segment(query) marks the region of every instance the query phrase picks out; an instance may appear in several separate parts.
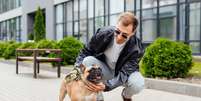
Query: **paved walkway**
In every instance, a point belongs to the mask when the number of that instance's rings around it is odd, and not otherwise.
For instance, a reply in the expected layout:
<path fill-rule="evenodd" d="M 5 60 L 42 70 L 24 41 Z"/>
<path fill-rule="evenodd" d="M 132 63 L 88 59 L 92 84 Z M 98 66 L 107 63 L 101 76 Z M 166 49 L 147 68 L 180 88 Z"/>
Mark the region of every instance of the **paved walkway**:
<path fill-rule="evenodd" d="M 32 73 L 32 68 L 28 68 L 26 67 L 20 66 L 19 70 L 20 74 L 18 75 L 15 74 L 15 65 L 2 63 L 0 61 L 0 101 L 58 101 L 58 97 L 60 84 L 63 77 L 64 77 L 63 73 L 61 78 L 57 78 L 57 76 L 55 72 L 43 71 L 42 69 L 40 72 L 40 76 L 39 74 L 38 79 L 34 79 Z M 145 89 L 144 91 L 139 94 L 132 97 L 136 100 L 133 101 L 201 101 L 201 98 L 182 95 L 171 93 L 160 91 L 149 89 Z M 105 99 L 105 101 L 122 101 L 120 95 L 122 88 L 120 87 L 110 92 L 104 93 Z M 67 97 L 65 101 L 70 101 L 68 97 Z"/>

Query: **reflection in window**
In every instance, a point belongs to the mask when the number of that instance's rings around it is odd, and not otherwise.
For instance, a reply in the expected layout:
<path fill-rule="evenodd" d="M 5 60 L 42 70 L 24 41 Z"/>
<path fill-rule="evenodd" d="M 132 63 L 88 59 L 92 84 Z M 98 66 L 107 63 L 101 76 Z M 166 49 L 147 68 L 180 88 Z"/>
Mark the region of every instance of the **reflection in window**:
<path fill-rule="evenodd" d="M 20 33 L 21 35 L 21 30 L 20 21 L 21 17 L 17 17 L 15 18 L 9 19 L 5 21 L 1 22 L 0 23 L 0 40 L 14 40 L 19 42 L 20 40 L 21 42 Z"/>
<path fill-rule="evenodd" d="M 179 35 L 180 40 L 184 41 L 185 39 L 185 4 L 181 4 L 183 5 L 180 5 L 180 14 L 179 12 L 180 15 L 180 19 L 179 17 L 180 22 L 180 26 L 179 24 L 180 30 L 180 35 L 179 33 L 180 37 Z"/>
<path fill-rule="evenodd" d="M 162 7 L 158 8 L 160 9 L 159 15 L 160 19 L 160 36 L 163 37 L 168 38 L 172 40 L 176 40 L 176 6 L 164 6 L 166 7 Z"/>
<path fill-rule="evenodd" d="M 200 43 L 198 42 L 192 42 L 188 45 L 190 45 L 192 49 L 192 53 L 200 53 Z"/>
<path fill-rule="evenodd" d="M 160 36 L 163 37 L 168 38 L 174 40 L 176 40 L 176 17 L 174 18 L 170 18 L 160 19 Z"/>
<path fill-rule="evenodd" d="M 94 26 L 93 28 L 93 19 L 89 19 L 88 25 L 90 25 L 88 27 L 89 31 L 88 35 L 89 33 L 88 37 L 89 35 L 89 40 L 93 35 L 94 34 L 93 30 Z"/>
<path fill-rule="evenodd" d="M 111 14 L 123 12 L 124 10 L 124 0 L 110 0 L 110 12 Z"/>
<path fill-rule="evenodd" d="M 115 14 L 117 15 L 111 15 L 110 18 L 110 24 L 111 26 L 115 26 L 117 23 L 118 18 L 119 14 Z"/>
<path fill-rule="evenodd" d="M 104 26 L 104 17 L 96 17 L 95 20 L 95 26 L 96 30 L 99 28 Z"/>
<path fill-rule="evenodd" d="M 61 4 L 62 5 L 57 5 L 56 8 L 56 23 L 62 23 L 63 21 L 63 5 Z"/>
<path fill-rule="evenodd" d="M 142 8 L 148 8 L 157 7 L 157 0 L 142 0 Z"/>
<path fill-rule="evenodd" d="M 95 8 L 96 6 L 95 11 L 95 16 L 103 16 L 104 14 L 104 0 L 95 0 Z"/>
<path fill-rule="evenodd" d="M 126 11 L 134 11 L 134 0 L 126 0 Z"/>
<path fill-rule="evenodd" d="M 87 6 L 86 8 L 87 4 L 86 0 L 80 0 L 80 19 L 86 19 L 87 14 L 86 16 L 87 10 Z"/>
<path fill-rule="evenodd" d="M 86 31 L 87 28 L 86 23 L 87 25 L 87 21 L 85 20 L 80 20 L 80 40 L 84 43 L 86 43 L 87 39 L 87 33 L 86 35 L 87 31 L 86 33 L 87 29 Z"/>
<path fill-rule="evenodd" d="M 86 21 L 87 15 L 87 1 L 85 0 L 80 0 L 80 25 L 79 23 L 80 27 L 79 26 L 80 30 L 79 29 L 80 33 L 79 31 L 80 36 L 80 40 L 84 43 L 86 43 L 87 37 L 87 19 Z"/>
<path fill-rule="evenodd" d="M 157 24 L 156 20 L 156 16 L 157 16 L 156 12 L 156 8 L 149 8 L 151 9 L 146 9 L 142 10 L 142 40 L 145 41 L 152 41 L 156 39 L 157 35 L 156 31 L 157 27 L 156 22 Z M 142 5 L 145 6 L 147 5 Z"/>
<path fill-rule="evenodd" d="M 21 6 L 21 0 L 0 0 L 0 13 L 3 13 L 13 9 L 17 8 Z"/>
<path fill-rule="evenodd" d="M 66 30 L 65 34 L 67 34 L 64 36 L 72 36 L 73 34 L 73 19 L 72 6 L 72 1 L 68 2 L 67 1 L 66 8 L 66 14 L 65 18 L 67 22 L 66 23 Z"/>
<path fill-rule="evenodd" d="M 78 32 L 78 21 L 74 21 L 74 34 L 73 32 L 74 35 L 73 36 L 78 38 L 79 37 Z"/>
<path fill-rule="evenodd" d="M 59 4 L 61 5 L 57 5 L 56 8 L 56 38 L 57 40 L 61 40 L 63 37 L 64 31 L 63 27 L 64 27 L 63 15 L 64 17 L 63 8 L 63 4 Z"/>
<path fill-rule="evenodd" d="M 160 3 L 158 4 L 161 6 L 165 5 L 174 4 L 178 1 L 176 0 L 159 0 Z"/>
<path fill-rule="evenodd" d="M 189 36 L 190 40 L 200 40 L 200 3 L 192 3 L 194 4 L 190 4 L 190 26 L 189 24 L 190 28 L 189 27 L 190 30 L 190 34 L 189 32 L 190 35 Z"/>
<path fill-rule="evenodd" d="M 78 0 L 74 0 L 74 20 L 78 20 Z"/>
<path fill-rule="evenodd" d="M 57 35 L 56 33 L 56 38 L 57 40 L 61 40 L 63 37 L 63 25 L 62 24 L 58 24 L 56 27 L 56 31 Z"/>
<path fill-rule="evenodd" d="M 143 20 L 142 25 L 142 35 L 143 39 L 142 37 L 143 41 L 151 41 L 155 40 L 157 36 L 156 31 L 156 20 L 155 19 L 152 19 L 148 20 Z"/>

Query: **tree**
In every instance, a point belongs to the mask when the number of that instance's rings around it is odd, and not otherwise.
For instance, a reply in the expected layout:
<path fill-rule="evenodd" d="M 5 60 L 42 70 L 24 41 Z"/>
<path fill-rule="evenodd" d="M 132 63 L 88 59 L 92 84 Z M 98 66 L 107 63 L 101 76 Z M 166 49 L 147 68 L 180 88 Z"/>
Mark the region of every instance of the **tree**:
<path fill-rule="evenodd" d="M 40 40 L 45 39 L 45 35 L 46 33 L 45 28 L 45 24 L 43 14 L 39 6 L 38 8 L 35 16 L 34 27 L 34 41 L 36 41 L 36 42 Z"/>

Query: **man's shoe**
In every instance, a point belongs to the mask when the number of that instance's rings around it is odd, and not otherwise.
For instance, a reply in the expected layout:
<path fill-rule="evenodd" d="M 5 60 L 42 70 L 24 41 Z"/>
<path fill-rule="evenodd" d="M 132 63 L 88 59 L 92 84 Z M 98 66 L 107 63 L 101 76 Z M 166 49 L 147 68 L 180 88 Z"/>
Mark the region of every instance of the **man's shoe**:
<path fill-rule="evenodd" d="M 132 101 L 132 99 L 130 98 L 125 98 L 123 95 L 123 93 L 124 89 L 121 94 L 121 95 L 123 99 L 123 101 Z"/>

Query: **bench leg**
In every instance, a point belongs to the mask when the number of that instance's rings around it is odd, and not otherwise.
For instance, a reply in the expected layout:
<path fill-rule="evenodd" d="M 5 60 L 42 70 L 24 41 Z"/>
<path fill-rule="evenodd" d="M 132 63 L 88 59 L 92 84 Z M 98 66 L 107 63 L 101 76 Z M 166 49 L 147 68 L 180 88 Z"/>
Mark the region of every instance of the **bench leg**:
<path fill-rule="evenodd" d="M 60 78 L 60 74 L 61 70 L 60 62 L 58 62 L 58 66 L 57 71 L 58 78 Z"/>
<path fill-rule="evenodd" d="M 34 61 L 34 67 L 33 65 L 34 72 L 34 76 L 33 74 L 34 78 L 38 78 L 37 77 L 36 69 L 37 69 L 36 65 L 37 65 L 36 61 Z"/>
<path fill-rule="evenodd" d="M 40 71 L 40 65 L 38 61 L 37 63 L 37 73 L 41 72 Z"/>
<path fill-rule="evenodd" d="M 16 74 L 20 73 L 18 71 L 18 59 L 16 57 Z"/>

